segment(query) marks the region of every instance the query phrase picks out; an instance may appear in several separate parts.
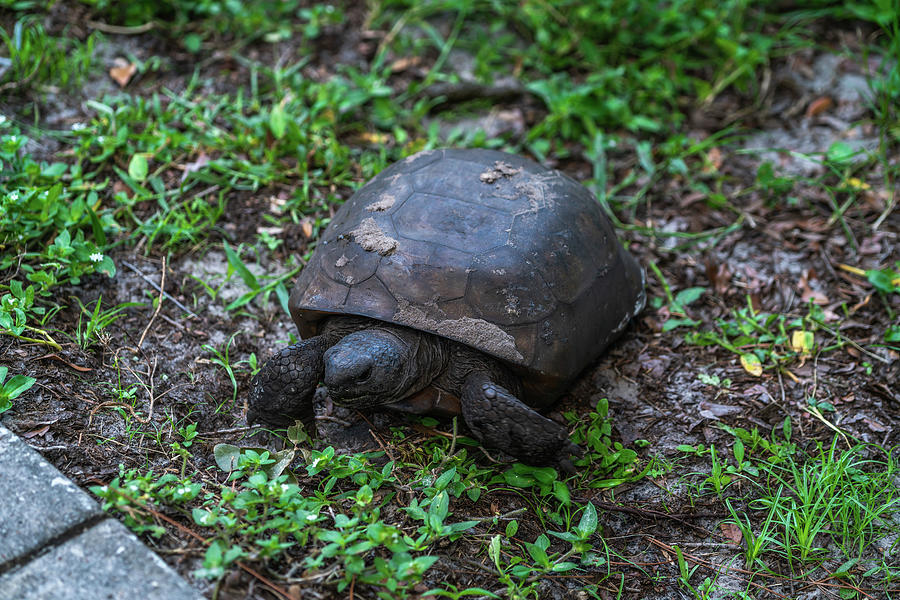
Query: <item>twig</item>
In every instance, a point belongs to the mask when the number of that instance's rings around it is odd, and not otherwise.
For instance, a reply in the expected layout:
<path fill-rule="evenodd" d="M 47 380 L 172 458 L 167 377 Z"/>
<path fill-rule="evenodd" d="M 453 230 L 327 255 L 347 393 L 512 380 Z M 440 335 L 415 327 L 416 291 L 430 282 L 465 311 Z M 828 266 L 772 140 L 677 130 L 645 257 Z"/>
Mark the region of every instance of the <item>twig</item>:
<path fill-rule="evenodd" d="M 702 533 L 706 536 L 712 537 L 716 534 L 706 529 L 688 522 L 681 518 L 683 516 L 697 518 L 721 518 L 726 515 L 715 513 L 701 513 L 681 515 L 673 515 L 651 509 L 640 509 L 631 507 L 627 507 L 595 500 L 589 500 L 596 508 L 607 511 L 622 512 L 639 516 L 646 518 L 662 518 L 672 520 Z"/>
<path fill-rule="evenodd" d="M 150 279 L 140 271 L 137 267 L 126 261 L 122 261 L 122 263 L 137 274 L 147 283 L 160 292 L 170 301 L 183 311 L 193 318 L 199 318 L 198 316 L 169 294 L 160 288 L 158 284 Z"/>
<path fill-rule="evenodd" d="M 878 230 L 883 222 L 893 210 L 895 206 L 896 202 L 896 193 L 889 185 L 888 187 L 890 195 L 890 199 L 881 215 L 879 216 L 873 224 L 872 229 L 876 231 Z"/>
<path fill-rule="evenodd" d="M 314 420 L 319 421 L 325 421 L 334 422 L 345 427 L 349 427 L 353 424 L 348 421 L 339 418 L 331 415 L 315 415 Z"/>
<path fill-rule="evenodd" d="M 166 257 L 162 256 L 162 268 L 161 281 L 159 287 L 160 294 L 158 298 L 157 306 L 150 320 L 144 330 L 137 344 L 137 348 L 140 349 L 149 330 L 155 320 L 161 309 L 163 298 L 165 294 L 164 290 L 165 286 L 166 272 Z"/>
<path fill-rule="evenodd" d="M 119 26 L 91 20 L 86 24 L 93 29 L 108 33 L 119 35 L 134 35 L 148 32 L 157 26 L 156 21 L 151 21 L 138 26 Z"/>
<path fill-rule="evenodd" d="M 471 515 L 467 516 L 461 515 L 458 517 L 464 521 L 473 521 L 484 522 L 496 520 L 508 520 L 528 511 L 528 508 L 521 507 L 503 514 L 485 517 L 483 516 L 475 516 Z"/>
<path fill-rule="evenodd" d="M 91 410 L 89 414 L 89 420 L 87 426 L 88 430 L 91 426 L 93 417 L 100 409 L 107 407 L 123 407 L 129 410 L 134 418 L 140 421 L 140 419 L 131 405 L 127 403 L 118 401 L 106 401 L 98 404 L 93 408 Z"/>
<path fill-rule="evenodd" d="M 458 436 L 458 424 L 457 417 L 454 416 L 452 420 L 452 432 L 451 445 L 448 451 L 442 459 L 436 470 L 438 471 L 442 470 L 447 461 L 454 455 Z"/>
<path fill-rule="evenodd" d="M 370 426 L 369 431 L 370 435 L 375 441 L 388 458 L 391 461 L 396 462 L 396 458 L 390 450 L 386 445 L 382 439 L 380 435 L 377 434 L 373 427 L 371 427 L 371 423 L 369 423 Z"/>
<path fill-rule="evenodd" d="M 803 405 L 804 410 L 822 422 L 826 426 L 841 436 L 848 448 L 852 447 L 845 432 L 833 424 L 824 417 L 817 406 L 811 406 Z M 814 399 L 816 398 L 817 388 L 818 359 L 819 355 L 817 354 L 814 359 L 813 378 L 813 385 L 812 390 L 809 396 Z M 855 437 L 853 441 L 858 441 Z"/>
<path fill-rule="evenodd" d="M 241 427 L 237 427 L 217 430 L 209 432 L 198 433 L 197 436 L 202 438 L 205 437 L 214 437 L 216 436 L 234 433 L 240 433 L 254 429 L 250 426 L 243 426 Z"/>
<path fill-rule="evenodd" d="M 704 560 L 682 551 L 681 554 L 685 559 L 711 570 L 718 574 L 721 573 L 718 566 Z M 671 555 L 678 555 L 673 547 L 652 537 L 648 537 L 649 541 Z M 765 586 L 746 579 L 747 583 L 757 588 L 768 592 L 786 600 L 789 598 Z M 754 574 L 742 569 L 726 566 L 725 569 L 740 573 L 753 575 Z M 674 557 L 671 562 L 675 562 Z"/>
<path fill-rule="evenodd" d="M 878 355 L 870 351 L 851 339 L 845 336 L 840 334 L 840 332 L 829 327 L 822 322 L 814 319 L 814 322 L 820 327 L 837 338 L 844 341 L 870 357 L 885 364 L 890 364 L 892 360 Z"/>
<path fill-rule="evenodd" d="M 70 446 L 63 445 L 43 446 L 38 446 L 27 444 L 33 449 L 42 452 L 46 451 L 61 450 L 71 450 Z"/>

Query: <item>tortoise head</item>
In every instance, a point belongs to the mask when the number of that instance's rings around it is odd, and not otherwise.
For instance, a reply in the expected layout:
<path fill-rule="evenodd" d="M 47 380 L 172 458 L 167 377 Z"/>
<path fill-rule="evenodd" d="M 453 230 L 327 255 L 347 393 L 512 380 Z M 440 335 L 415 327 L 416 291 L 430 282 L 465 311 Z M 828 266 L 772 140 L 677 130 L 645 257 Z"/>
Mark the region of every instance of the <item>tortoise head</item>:
<path fill-rule="evenodd" d="M 415 348 L 389 329 L 373 328 L 352 332 L 327 350 L 324 356 L 324 382 L 333 401 L 342 405 L 362 408 L 386 404 L 400 400 L 411 392 L 417 381 Z"/>

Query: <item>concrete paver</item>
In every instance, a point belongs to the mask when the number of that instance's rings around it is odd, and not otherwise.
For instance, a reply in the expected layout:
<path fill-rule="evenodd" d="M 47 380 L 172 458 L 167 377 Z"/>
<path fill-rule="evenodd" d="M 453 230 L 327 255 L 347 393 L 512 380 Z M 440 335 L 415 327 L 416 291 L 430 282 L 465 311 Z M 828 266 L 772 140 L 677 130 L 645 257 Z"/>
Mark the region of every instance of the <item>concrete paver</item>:
<path fill-rule="evenodd" d="M 85 600 L 131 600 L 138 597 L 144 600 L 191 600 L 200 597 L 184 580 L 177 576 L 165 562 L 141 543 L 118 521 L 106 519 L 95 526 L 35 559 L 24 566 L 0 577 L 0 600 L 45 600 L 51 598 L 61 598 Z"/>
<path fill-rule="evenodd" d="M 34 551 L 70 529 L 102 513 L 96 502 L 9 430 L 0 425 L 0 498 L 2 502 L 2 517 L 0 521 L 0 564 Z"/>
<path fill-rule="evenodd" d="M 44 600 L 50 598 L 62 598 L 76 600 L 113 600 L 139 598 L 147 600 L 183 600 L 200 598 L 200 594 L 121 524 L 103 513 L 95 501 L 21 440 L 0 424 L 0 563 L 0 600 Z"/>

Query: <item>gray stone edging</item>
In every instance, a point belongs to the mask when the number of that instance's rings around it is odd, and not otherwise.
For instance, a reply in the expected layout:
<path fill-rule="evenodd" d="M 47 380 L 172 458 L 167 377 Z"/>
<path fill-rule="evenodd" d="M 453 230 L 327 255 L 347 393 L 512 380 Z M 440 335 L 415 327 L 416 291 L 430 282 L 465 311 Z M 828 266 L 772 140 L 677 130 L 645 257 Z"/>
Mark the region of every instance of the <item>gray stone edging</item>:
<path fill-rule="evenodd" d="M 0 423 L 0 497 L 2 501 L 0 512 L 0 600 L 43 600 L 49 598 L 63 598 L 79 600 L 122 600 L 140 597 L 146 600 L 193 600 L 202 596 L 119 522 L 106 516 L 95 501 L 25 443 Z"/>

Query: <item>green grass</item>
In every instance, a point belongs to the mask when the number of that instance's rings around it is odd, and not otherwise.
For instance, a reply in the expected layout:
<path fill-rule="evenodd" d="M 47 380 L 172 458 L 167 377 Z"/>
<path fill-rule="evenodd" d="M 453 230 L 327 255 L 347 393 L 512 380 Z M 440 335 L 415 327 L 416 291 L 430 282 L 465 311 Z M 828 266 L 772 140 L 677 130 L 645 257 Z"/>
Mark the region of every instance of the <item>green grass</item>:
<path fill-rule="evenodd" d="M 27 15 L 18 19 L 8 27 L 0 25 L 0 96 L 24 98 L 26 92 L 50 89 L 71 91 L 82 83 L 92 68 L 92 58 L 97 42 L 102 38 L 95 32 L 82 41 L 66 35 L 58 36 L 47 34 L 37 15 Z"/>
<path fill-rule="evenodd" d="M 785 576 L 812 578 L 820 573 L 826 559 L 833 559 L 830 548 L 839 548 L 840 560 L 846 568 L 838 569 L 838 576 L 853 566 L 857 582 L 876 574 L 877 570 L 857 567 L 864 554 L 876 541 L 888 539 L 900 532 L 896 519 L 900 511 L 900 492 L 895 484 L 898 466 L 896 451 L 872 445 L 861 445 L 841 450 L 842 439 L 836 435 L 828 446 L 818 443 L 809 454 L 782 450 L 766 458 L 755 456 L 753 463 L 761 470 L 758 476 L 746 477 L 754 486 L 753 499 L 746 503 L 746 512 L 729 507 L 733 518 L 749 536 L 745 549 L 746 565 L 759 567 L 764 571 L 779 571 L 779 565 L 786 565 Z M 759 529 L 749 527 L 751 513 L 763 516 Z M 754 434 L 737 429 L 738 438 L 752 439 Z M 878 578 L 866 580 L 868 584 L 878 585 Z"/>
<path fill-rule="evenodd" d="M 842 449 L 844 439 L 835 435 L 829 444 L 816 443 L 808 452 L 793 443 L 790 422 L 786 421 L 781 431 L 768 438 L 761 436 L 758 430 L 723 427 L 735 436 L 734 456 L 727 458 L 717 453 L 715 446 L 679 447 L 682 452 L 710 459 L 710 472 L 691 474 L 696 495 L 713 494 L 721 497 L 728 484 L 750 486 L 746 492 L 726 494 L 723 500 L 730 516 L 725 522 L 736 527 L 741 536 L 744 576 L 765 585 L 780 578 L 796 582 L 813 581 L 828 574 L 847 585 L 841 592 L 841 597 L 855 598 L 853 590 L 864 589 L 869 593 L 889 593 L 895 572 L 883 572 L 883 567 L 866 554 L 876 542 L 894 539 L 900 531 L 897 518 L 900 513 L 900 491 L 897 487 L 897 450 L 862 444 Z M 894 542 L 888 549 L 874 552 L 887 560 L 898 551 Z M 682 584 L 691 578 L 686 575 L 687 562 L 681 557 Z"/>

